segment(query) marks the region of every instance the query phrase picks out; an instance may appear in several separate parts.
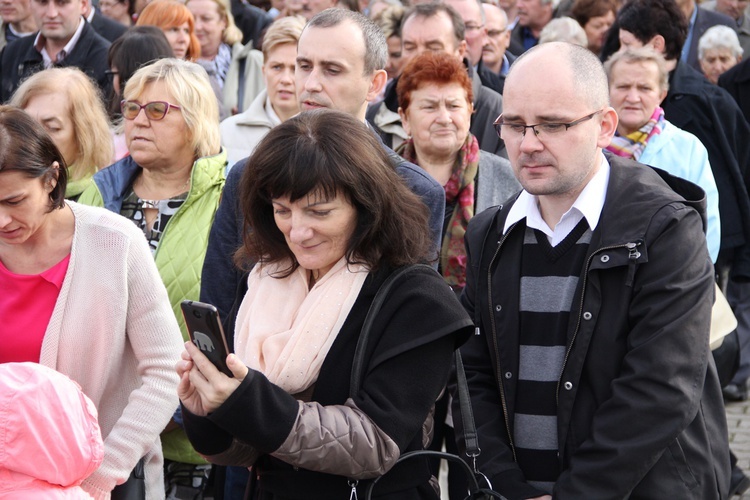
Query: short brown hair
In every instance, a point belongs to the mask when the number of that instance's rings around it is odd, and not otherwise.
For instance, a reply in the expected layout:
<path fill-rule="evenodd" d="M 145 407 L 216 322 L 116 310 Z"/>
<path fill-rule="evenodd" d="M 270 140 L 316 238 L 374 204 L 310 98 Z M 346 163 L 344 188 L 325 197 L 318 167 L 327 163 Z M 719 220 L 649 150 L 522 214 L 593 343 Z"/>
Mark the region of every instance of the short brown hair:
<path fill-rule="evenodd" d="M 301 113 L 272 129 L 259 144 L 247 162 L 240 184 L 241 211 L 244 218 L 244 245 L 236 254 L 236 262 L 241 265 L 251 261 L 264 263 L 291 262 L 290 268 L 282 273 L 281 277 L 290 275 L 299 265 L 274 220 L 273 199 L 288 196 L 293 202 L 311 193 L 317 192 L 329 199 L 339 194 L 346 197 L 357 211 L 357 222 L 345 254 L 348 263 L 362 263 L 374 270 L 383 264 L 394 267 L 429 260 L 432 249 L 432 240 L 428 224 L 428 210 L 419 198 L 409 190 L 394 169 L 390 157 L 376 137 L 362 122 L 345 113 L 327 109 Z M 347 131 L 344 135 L 330 131 Z"/>
<path fill-rule="evenodd" d="M 399 107 L 404 111 L 408 109 L 412 92 L 429 83 L 446 84 L 457 83 L 465 90 L 468 104 L 473 103 L 473 94 L 472 83 L 462 62 L 452 55 L 442 52 L 427 51 L 413 58 L 403 70 L 397 85 L 397 91 Z"/>
<path fill-rule="evenodd" d="M 589 22 L 591 18 L 604 16 L 608 13 L 611 12 L 616 15 L 617 11 L 617 0 L 575 0 L 571 12 L 570 17 L 574 18 L 583 28 Z"/>
<path fill-rule="evenodd" d="M 50 195 L 50 211 L 65 206 L 65 193 L 68 179 L 67 168 L 63 156 L 42 126 L 22 110 L 9 106 L 0 106 L 0 172 L 18 171 L 31 178 L 39 178 L 45 183 L 56 178 L 56 184 Z M 52 165 L 55 161 L 60 165 L 56 170 Z"/>

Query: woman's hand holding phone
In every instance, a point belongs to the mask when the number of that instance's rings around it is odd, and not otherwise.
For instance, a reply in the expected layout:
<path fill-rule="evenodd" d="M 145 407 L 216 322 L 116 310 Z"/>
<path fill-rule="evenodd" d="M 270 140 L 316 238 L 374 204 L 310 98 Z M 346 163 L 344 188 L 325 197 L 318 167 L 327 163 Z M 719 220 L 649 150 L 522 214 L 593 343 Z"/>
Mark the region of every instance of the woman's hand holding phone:
<path fill-rule="evenodd" d="M 228 355 L 226 359 L 227 365 L 233 374 L 234 378 L 229 377 L 217 369 L 215 365 L 191 342 L 185 342 L 186 351 L 182 352 L 182 360 L 177 363 L 176 369 L 180 377 L 180 383 L 178 387 L 178 395 L 184 406 L 192 413 L 199 416 L 205 416 L 219 408 L 237 388 L 248 373 L 248 369 L 235 354 Z"/>

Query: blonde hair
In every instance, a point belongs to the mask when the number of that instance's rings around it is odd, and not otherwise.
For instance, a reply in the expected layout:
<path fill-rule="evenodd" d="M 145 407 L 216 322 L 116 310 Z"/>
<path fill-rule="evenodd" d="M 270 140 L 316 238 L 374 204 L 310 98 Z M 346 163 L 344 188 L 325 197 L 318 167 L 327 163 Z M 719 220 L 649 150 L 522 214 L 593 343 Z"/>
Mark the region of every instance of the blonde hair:
<path fill-rule="evenodd" d="M 99 168 L 105 167 L 112 163 L 113 155 L 113 143 L 107 115 L 100 92 L 96 84 L 78 68 L 67 67 L 63 68 L 52 68 L 36 73 L 24 81 L 13 95 L 10 104 L 23 110 L 32 98 L 40 95 L 51 94 L 61 95 L 66 102 L 73 126 L 78 157 L 69 166 L 69 180 L 78 180 L 94 174 Z"/>
<path fill-rule="evenodd" d="M 136 23 L 137 26 L 149 25 L 158 27 L 164 31 L 171 28 L 180 26 L 185 23 L 188 23 L 190 40 L 186 54 L 186 59 L 191 61 L 199 59 L 201 54 L 200 47 L 200 43 L 195 34 L 195 24 L 194 17 L 184 4 L 176 0 L 157 0 L 148 4 L 140 14 Z"/>
<path fill-rule="evenodd" d="M 157 82 L 162 82 L 177 102 L 171 103 L 180 106 L 181 112 L 191 136 L 190 138 L 196 158 L 217 154 L 221 146 L 219 127 L 219 112 L 217 100 L 205 70 L 198 64 L 173 58 L 165 58 L 157 61 L 136 71 L 128 81 L 124 89 L 123 95 L 125 100 L 137 100 L 143 93 L 148 85 Z"/>
<path fill-rule="evenodd" d="M 243 37 L 242 31 L 236 26 L 233 15 L 228 0 L 212 0 L 216 5 L 219 16 L 225 21 L 226 27 L 222 33 L 222 42 L 231 46 L 242 41 Z M 186 7 L 190 2 L 190 0 L 185 1 Z"/>
<path fill-rule="evenodd" d="M 286 44 L 293 44 L 297 46 L 300 36 L 306 24 L 306 19 L 300 16 L 290 16 L 276 19 L 268 28 L 263 40 L 262 51 L 264 56 L 264 60 L 268 60 L 270 54 L 276 47 Z"/>

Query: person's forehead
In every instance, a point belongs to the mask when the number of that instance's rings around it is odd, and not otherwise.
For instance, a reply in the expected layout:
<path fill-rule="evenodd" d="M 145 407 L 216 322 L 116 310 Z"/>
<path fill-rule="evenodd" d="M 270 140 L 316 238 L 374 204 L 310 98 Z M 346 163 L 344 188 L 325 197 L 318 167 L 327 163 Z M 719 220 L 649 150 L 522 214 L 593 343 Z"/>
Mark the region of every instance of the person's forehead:
<path fill-rule="evenodd" d="M 476 0 L 448 0 L 444 3 L 454 8 L 465 21 L 469 21 L 469 20 L 481 22 L 481 13 Z"/>
<path fill-rule="evenodd" d="M 658 65 L 653 61 L 631 61 L 621 60 L 614 64 L 611 70 L 611 79 L 615 80 L 627 78 L 631 79 L 635 78 L 640 81 L 650 80 L 655 81 L 659 79 L 659 72 Z"/>
<path fill-rule="evenodd" d="M 413 38 L 418 33 L 423 37 L 426 31 L 432 39 L 453 37 L 453 25 L 447 13 L 441 11 L 436 14 L 428 17 L 420 15 L 413 15 L 408 18 L 402 29 L 402 38 Z"/>
<path fill-rule="evenodd" d="M 355 24 L 348 22 L 344 22 L 334 26 L 325 28 L 317 26 L 309 26 L 302 31 L 297 48 L 297 58 L 312 61 L 337 61 L 350 66 L 364 66 L 365 54 L 365 43 L 361 32 Z"/>
<path fill-rule="evenodd" d="M 81 8 L 84 0 L 30 0 L 30 5 L 32 6 L 45 7 L 51 3 L 55 4 L 60 7 L 73 7 L 73 10 L 77 10 Z"/>
<path fill-rule="evenodd" d="M 517 66 L 512 69 L 505 82 L 503 98 L 503 115 L 521 116 L 529 120 L 540 117 L 554 116 L 562 118 L 575 115 L 582 109 L 587 108 L 584 98 L 574 84 L 574 79 L 570 68 L 559 54 L 549 53 L 519 61 Z M 554 79 L 549 78 L 550 73 L 556 75 Z"/>
<path fill-rule="evenodd" d="M 498 8 L 492 5 L 487 4 L 484 8 L 486 22 L 485 22 L 487 29 L 505 29 L 505 23 L 502 22 L 502 16 Z"/>
<path fill-rule="evenodd" d="M 308 26 L 303 30 L 298 43 L 298 52 L 301 57 L 303 53 L 308 58 L 322 52 L 338 54 L 343 57 L 349 59 L 356 57 L 364 59 L 365 47 L 363 34 L 357 25 L 347 20 L 334 26 L 328 27 Z"/>

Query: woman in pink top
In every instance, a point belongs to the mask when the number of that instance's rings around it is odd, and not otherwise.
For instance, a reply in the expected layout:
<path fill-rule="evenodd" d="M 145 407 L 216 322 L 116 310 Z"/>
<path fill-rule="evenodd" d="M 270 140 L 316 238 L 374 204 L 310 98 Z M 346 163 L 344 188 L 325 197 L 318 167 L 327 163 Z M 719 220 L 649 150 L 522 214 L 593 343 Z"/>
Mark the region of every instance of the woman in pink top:
<path fill-rule="evenodd" d="M 124 482 L 140 459 L 144 458 L 148 499 L 164 498 L 161 449 L 158 438 L 177 405 L 176 388 L 178 380 L 173 370 L 181 349 L 181 336 L 164 287 L 142 233 L 131 221 L 104 209 L 90 208 L 64 199 L 68 175 L 64 158 L 42 127 L 23 111 L 0 105 L 0 291 L 0 318 L 4 318 L 0 334 L 0 362 L 34 361 L 62 373 L 77 382 L 96 406 L 105 446 L 103 462 L 80 486 L 95 498 L 107 499 L 115 486 Z"/>

